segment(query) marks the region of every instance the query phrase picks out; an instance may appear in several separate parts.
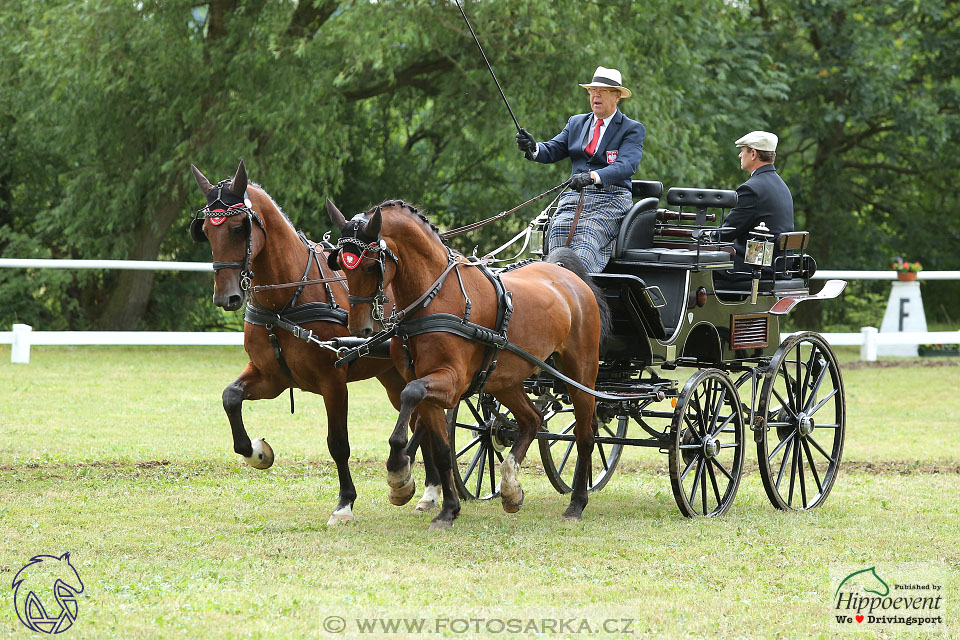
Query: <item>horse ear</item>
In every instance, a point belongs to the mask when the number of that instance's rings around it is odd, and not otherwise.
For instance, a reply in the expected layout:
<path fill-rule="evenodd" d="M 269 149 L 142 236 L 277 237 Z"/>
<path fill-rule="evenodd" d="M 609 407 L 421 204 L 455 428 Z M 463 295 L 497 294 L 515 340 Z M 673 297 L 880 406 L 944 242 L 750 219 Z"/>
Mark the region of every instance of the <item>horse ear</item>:
<path fill-rule="evenodd" d="M 213 187 L 209 181 L 195 165 L 191 164 L 191 168 L 198 185 L 204 196 L 206 196 Z"/>
<path fill-rule="evenodd" d="M 341 230 L 346 226 L 347 222 L 344 216 L 329 198 L 326 198 L 326 209 L 332 223 L 339 232 Z"/>
<path fill-rule="evenodd" d="M 241 160 L 236 173 L 230 185 L 229 189 L 233 194 L 239 198 L 243 197 L 247 187 L 247 174 L 243 160 Z"/>
<path fill-rule="evenodd" d="M 382 226 L 382 219 L 381 208 L 378 206 L 373 214 L 363 228 L 363 234 L 369 237 L 375 238 L 379 238 L 380 233 Z"/>

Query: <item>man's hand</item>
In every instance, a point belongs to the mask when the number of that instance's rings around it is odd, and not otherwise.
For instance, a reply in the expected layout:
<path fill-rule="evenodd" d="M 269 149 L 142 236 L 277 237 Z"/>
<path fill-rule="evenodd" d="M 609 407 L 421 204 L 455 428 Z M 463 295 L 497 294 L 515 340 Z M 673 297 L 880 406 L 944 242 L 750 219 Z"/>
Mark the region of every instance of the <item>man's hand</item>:
<path fill-rule="evenodd" d="M 589 172 L 581 172 L 573 175 L 570 180 L 569 187 L 574 190 L 582 190 L 586 186 L 594 184 L 594 181 Z"/>
<path fill-rule="evenodd" d="M 521 128 L 516 135 L 516 139 L 518 147 L 521 151 L 523 151 L 529 155 L 531 155 L 537 150 L 537 142 L 533 136 L 529 132 L 522 128 Z"/>

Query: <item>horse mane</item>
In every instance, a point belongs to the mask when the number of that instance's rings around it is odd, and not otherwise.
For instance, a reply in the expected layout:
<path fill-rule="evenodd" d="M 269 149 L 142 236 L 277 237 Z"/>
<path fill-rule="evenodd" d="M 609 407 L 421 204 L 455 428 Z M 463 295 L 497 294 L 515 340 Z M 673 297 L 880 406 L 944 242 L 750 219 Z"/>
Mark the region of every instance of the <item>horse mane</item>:
<path fill-rule="evenodd" d="M 417 208 L 417 207 L 402 200 L 385 200 L 380 204 L 370 208 L 364 213 L 365 217 L 371 215 L 377 208 L 390 207 L 397 207 L 406 212 L 410 215 L 416 217 L 420 223 L 428 227 L 432 231 L 436 238 L 442 245 L 446 246 L 443 240 L 440 236 L 440 229 L 433 223 L 421 212 Z"/>
<path fill-rule="evenodd" d="M 282 208 L 262 186 L 254 182 L 248 182 L 248 187 L 254 187 L 264 194 L 290 228 L 296 233 L 297 231 L 291 220 L 289 218 L 285 213 Z"/>

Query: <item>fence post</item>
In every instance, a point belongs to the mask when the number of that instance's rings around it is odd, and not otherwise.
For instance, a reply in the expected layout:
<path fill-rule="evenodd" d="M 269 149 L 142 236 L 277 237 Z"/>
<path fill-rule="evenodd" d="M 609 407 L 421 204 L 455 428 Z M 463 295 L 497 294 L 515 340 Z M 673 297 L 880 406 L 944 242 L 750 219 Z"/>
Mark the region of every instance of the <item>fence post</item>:
<path fill-rule="evenodd" d="M 861 342 L 860 359 L 866 361 L 872 362 L 877 360 L 878 349 L 877 346 L 877 339 L 878 329 L 874 327 L 861 327 Z"/>
<path fill-rule="evenodd" d="M 30 333 L 32 329 L 31 325 L 21 324 L 13 324 L 13 333 L 11 353 L 11 363 L 29 363 L 30 357 Z"/>

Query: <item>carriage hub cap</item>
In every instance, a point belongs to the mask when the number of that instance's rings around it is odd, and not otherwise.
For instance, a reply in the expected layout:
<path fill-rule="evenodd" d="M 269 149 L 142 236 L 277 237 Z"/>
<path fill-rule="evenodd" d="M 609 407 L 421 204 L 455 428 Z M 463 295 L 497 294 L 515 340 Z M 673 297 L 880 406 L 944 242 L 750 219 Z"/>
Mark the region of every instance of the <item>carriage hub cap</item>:
<path fill-rule="evenodd" d="M 809 416 L 805 414 L 800 414 L 799 419 L 799 432 L 801 436 L 806 436 L 810 435 L 813 431 L 815 427 L 813 419 Z"/>
<path fill-rule="evenodd" d="M 720 445 L 719 441 L 713 438 L 707 438 L 704 442 L 703 447 L 704 455 L 708 458 L 714 458 L 719 454 L 720 450 Z"/>

